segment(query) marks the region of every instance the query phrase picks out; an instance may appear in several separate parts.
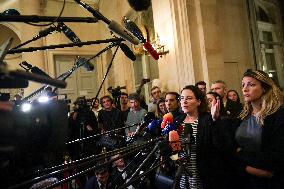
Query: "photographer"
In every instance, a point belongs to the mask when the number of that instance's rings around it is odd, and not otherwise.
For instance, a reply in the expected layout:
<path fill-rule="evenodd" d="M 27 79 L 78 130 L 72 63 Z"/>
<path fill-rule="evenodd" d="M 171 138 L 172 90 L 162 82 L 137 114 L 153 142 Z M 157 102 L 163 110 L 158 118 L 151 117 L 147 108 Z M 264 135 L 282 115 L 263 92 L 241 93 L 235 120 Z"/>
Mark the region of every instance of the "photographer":
<path fill-rule="evenodd" d="M 90 109 L 85 98 L 86 97 L 78 97 L 74 103 L 74 112 L 71 113 L 69 119 L 69 126 L 70 130 L 69 135 L 69 140 L 74 140 L 80 138 L 82 138 L 93 135 L 97 133 L 98 133 L 98 124 L 95 115 Z M 90 155 L 96 153 L 95 149 L 95 142 L 91 139 L 87 141 L 80 145 L 80 147 L 76 149 L 72 148 L 71 151 L 71 155 L 78 155 L 78 151 L 81 156 L 84 152 L 85 153 Z"/>

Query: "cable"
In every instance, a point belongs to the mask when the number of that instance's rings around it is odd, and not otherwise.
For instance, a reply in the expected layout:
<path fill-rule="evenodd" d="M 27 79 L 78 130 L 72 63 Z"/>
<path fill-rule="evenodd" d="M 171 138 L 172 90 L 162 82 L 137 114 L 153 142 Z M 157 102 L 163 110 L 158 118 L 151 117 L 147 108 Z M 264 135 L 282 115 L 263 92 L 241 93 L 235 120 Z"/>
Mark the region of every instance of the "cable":
<path fill-rule="evenodd" d="M 62 8 L 57 18 L 55 18 L 55 20 L 50 23 L 46 24 L 35 24 L 31 22 L 27 22 L 25 23 L 31 25 L 36 26 L 48 26 L 53 24 L 61 17 L 65 7 L 66 1 L 67 0 L 64 0 Z"/>

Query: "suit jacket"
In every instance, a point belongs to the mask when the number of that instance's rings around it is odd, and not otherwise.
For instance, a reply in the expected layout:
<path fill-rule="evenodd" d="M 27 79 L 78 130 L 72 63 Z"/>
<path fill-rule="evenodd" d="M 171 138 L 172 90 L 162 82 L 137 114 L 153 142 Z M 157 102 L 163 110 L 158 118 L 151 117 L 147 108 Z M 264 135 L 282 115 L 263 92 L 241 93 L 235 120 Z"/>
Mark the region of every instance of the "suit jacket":
<path fill-rule="evenodd" d="M 85 186 L 84 189 L 100 189 L 99 184 L 97 180 L 96 176 L 91 177 L 88 181 L 87 181 Z M 110 186 L 109 188 L 107 183 L 106 189 L 111 189 Z M 110 176 L 108 180 L 109 182 L 110 178 Z"/>

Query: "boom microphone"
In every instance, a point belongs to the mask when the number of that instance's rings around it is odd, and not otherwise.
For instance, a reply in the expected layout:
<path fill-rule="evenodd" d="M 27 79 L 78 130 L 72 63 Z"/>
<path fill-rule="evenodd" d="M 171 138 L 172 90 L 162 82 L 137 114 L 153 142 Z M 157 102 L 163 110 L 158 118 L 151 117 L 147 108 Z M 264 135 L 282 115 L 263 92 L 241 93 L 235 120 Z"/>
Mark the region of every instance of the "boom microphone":
<path fill-rule="evenodd" d="M 133 61 L 137 60 L 136 59 L 136 57 L 129 47 L 125 44 L 123 43 L 121 43 L 120 46 L 121 49 L 126 56 Z"/>
<path fill-rule="evenodd" d="M 139 40 L 125 29 L 125 28 L 120 25 L 120 24 L 113 20 L 112 19 L 108 26 L 109 29 L 119 36 L 126 40 L 135 45 L 138 45 L 139 44 Z"/>
<path fill-rule="evenodd" d="M 134 36 L 130 33 L 123 27 L 120 24 L 113 20 L 110 20 L 105 17 L 98 11 L 94 9 L 89 5 L 80 1 L 81 0 L 73 0 L 80 5 L 85 9 L 93 14 L 93 16 L 100 20 L 101 20 L 107 24 L 109 29 L 116 34 L 126 40 L 135 45 L 137 45 L 139 44 L 139 40 L 137 40 L 135 36 Z"/>
<path fill-rule="evenodd" d="M 137 25 L 132 21 L 126 17 L 124 17 L 124 20 L 125 26 L 127 29 L 129 31 L 143 43 L 143 46 L 152 57 L 156 60 L 160 59 L 159 58 L 159 55 L 155 49 L 152 46 L 144 37 L 141 31 Z"/>
<path fill-rule="evenodd" d="M 87 60 L 87 59 L 82 57 L 78 57 L 77 61 L 76 62 L 77 67 L 78 66 L 83 65 L 84 68 L 88 71 L 93 71 L 94 69 L 94 65 Z"/>
<path fill-rule="evenodd" d="M 59 22 L 58 25 L 63 33 L 64 33 L 64 35 L 74 43 L 76 43 L 81 42 L 81 41 L 77 35 L 67 26 L 62 22 Z"/>
<path fill-rule="evenodd" d="M 25 62 L 20 63 L 26 66 L 32 73 L 37 74 L 43 76 L 47 76 L 45 77 L 51 78 L 49 75 L 39 68 L 28 63 L 29 62 L 23 61 Z"/>

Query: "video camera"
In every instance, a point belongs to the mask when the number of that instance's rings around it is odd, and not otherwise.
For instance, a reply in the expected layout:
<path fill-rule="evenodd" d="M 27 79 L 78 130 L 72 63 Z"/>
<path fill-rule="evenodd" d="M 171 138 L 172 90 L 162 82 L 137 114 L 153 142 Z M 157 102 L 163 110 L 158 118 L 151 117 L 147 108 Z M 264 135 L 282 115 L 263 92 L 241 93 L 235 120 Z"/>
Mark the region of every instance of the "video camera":
<path fill-rule="evenodd" d="M 107 90 L 111 93 L 113 98 L 119 98 L 121 94 L 121 89 L 126 89 L 126 86 L 121 87 L 119 86 L 115 87 L 117 88 L 112 88 L 112 86 L 110 86 Z"/>
<path fill-rule="evenodd" d="M 84 97 L 78 97 L 74 103 L 75 107 L 74 108 L 74 112 L 85 112 L 90 110 L 90 107 L 86 98 Z"/>

